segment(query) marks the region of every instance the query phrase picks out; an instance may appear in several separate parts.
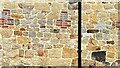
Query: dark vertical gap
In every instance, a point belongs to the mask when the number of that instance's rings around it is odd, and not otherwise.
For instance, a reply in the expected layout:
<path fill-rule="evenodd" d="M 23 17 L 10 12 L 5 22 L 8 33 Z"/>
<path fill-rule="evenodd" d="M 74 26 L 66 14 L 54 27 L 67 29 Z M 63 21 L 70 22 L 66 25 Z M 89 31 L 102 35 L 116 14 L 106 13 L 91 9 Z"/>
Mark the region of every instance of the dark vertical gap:
<path fill-rule="evenodd" d="M 81 2 L 78 2 L 78 67 L 82 66 L 81 65 Z"/>

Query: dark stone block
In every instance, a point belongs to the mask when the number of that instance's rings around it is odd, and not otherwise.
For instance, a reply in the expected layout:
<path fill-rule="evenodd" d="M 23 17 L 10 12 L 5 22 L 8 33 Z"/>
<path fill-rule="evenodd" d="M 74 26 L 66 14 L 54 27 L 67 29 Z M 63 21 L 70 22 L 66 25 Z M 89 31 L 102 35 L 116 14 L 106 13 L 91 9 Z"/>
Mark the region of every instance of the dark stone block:
<path fill-rule="evenodd" d="M 106 58 L 106 51 L 99 51 L 97 52 L 93 52 L 92 55 L 92 59 L 96 60 L 100 62 L 105 62 Z"/>

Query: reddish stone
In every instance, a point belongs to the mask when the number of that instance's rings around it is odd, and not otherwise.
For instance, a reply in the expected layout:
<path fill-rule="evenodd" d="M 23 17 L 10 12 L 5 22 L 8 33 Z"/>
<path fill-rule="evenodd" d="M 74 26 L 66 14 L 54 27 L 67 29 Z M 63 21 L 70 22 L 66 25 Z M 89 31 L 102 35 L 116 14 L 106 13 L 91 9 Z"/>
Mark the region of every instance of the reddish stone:
<path fill-rule="evenodd" d="M 77 35 L 73 34 L 71 34 L 70 37 L 72 39 L 76 39 L 77 37 Z"/>
<path fill-rule="evenodd" d="M 43 51 L 41 50 L 38 51 L 38 56 L 43 56 Z"/>
<path fill-rule="evenodd" d="M 2 46 L 0 44 L 0 49 L 2 49 Z"/>
<path fill-rule="evenodd" d="M 2 28 L 8 28 L 8 26 L 2 26 Z"/>
<path fill-rule="evenodd" d="M 120 22 L 116 22 L 116 27 L 119 28 L 120 28 Z"/>

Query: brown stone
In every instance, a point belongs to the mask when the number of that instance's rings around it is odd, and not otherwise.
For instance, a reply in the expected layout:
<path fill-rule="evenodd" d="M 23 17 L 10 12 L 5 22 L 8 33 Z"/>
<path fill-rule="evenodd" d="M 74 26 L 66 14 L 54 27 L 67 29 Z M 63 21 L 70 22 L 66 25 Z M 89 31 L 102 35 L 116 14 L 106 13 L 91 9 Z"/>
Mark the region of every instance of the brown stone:
<path fill-rule="evenodd" d="M 22 32 L 20 31 L 14 31 L 14 35 L 22 36 Z"/>
<path fill-rule="evenodd" d="M 39 50 L 38 52 L 38 56 L 43 56 L 44 55 L 43 50 Z"/>
<path fill-rule="evenodd" d="M 25 43 L 29 43 L 30 42 L 30 38 L 21 36 L 16 38 L 18 38 L 18 43 L 20 44 Z"/>
<path fill-rule="evenodd" d="M 88 31 L 87 29 L 87 33 L 98 33 L 99 31 L 100 30 L 93 29 L 89 29 Z"/>
<path fill-rule="evenodd" d="M 67 48 L 63 48 L 63 53 L 62 57 L 65 58 L 74 58 L 78 56 L 77 51 L 78 50 Z"/>
<path fill-rule="evenodd" d="M 114 44 L 114 41 L 106 41 L 108 45 L 109 44 Z"/>
<path fill-rule="evenodd" d="M 19 50 L 19 57 L 23 57 L 24 55 L 24 50 Z"/>
<path fill-rule="evenodd" d="M 86 48 L 87 50 L 92 51 L 101 50 L 101 47 L 100 46 L 92 45 L 87 45 Z"/>
<path fill-rule="evenodd" d="M 20 28 L 20 31 L 25 31 L 25 28 Z"/>

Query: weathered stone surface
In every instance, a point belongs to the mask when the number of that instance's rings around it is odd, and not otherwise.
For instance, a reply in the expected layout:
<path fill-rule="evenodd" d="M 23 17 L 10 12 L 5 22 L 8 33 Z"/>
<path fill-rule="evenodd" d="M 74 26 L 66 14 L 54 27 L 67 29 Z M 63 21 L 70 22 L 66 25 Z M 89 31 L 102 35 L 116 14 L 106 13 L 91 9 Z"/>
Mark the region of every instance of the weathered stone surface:
<path fill-rule="evenodd" d="M 25 52 L 24 50 L 19 50 L 19 57 L 23 57 Z"/>
<path fill-rule="evenodd" d="M 0 29 L 0 33 L 2 36 L 2 38 L 10 38 L 12 35 L 13 31 L 9 29 Z"/>
<path fill-rule="evenodd" d="M 6 52 L 6 56 L 11 57 L 9 58 L 13 58 L 19 56 L 19 50 L 11 50 L 10 52 Z"/>
<path fill-rule="evenodd" d="M 24 18 L 24 16 L 19 14 L 11 14 L 11 17 L 18 19 L 20 19 Z"/>
<path fill-rule="evenodd" d="M 28 58 L 32 58 L 34 55 L 34 51 L 32 50 L 26 50 L 25 53 L 25 57 Z"/>
<path fill-rule="evenodd" d="M 62 57 L 65 58 L 70 58 L 77 57 L 77 50 L 68 48 L 63 48 L 63 53 Z"/>
<path fill-rule="evenodd" d="M 71 59 L 58 58 L 51 58 L 50 61 L 50 65 L 55 66 L 69 66 L 71 62 Z"/>
<path fill-rule="evenodd" d="M 76 58 L 72 60 L 72 66 L 78 66 L 78 58 Z"/>
<path fill-rule="evenodd" d="M 29 43 L 30 42 L 30 38 L 21 36 L 16 38 L 18 38 L 18 43 L 20 44 L 25 43 Z"/>
<path fill-rule="evenodd" d="M 48 3 L 36 3 L 38 2 L 34 3 L 35 9 L 38 10 L 44 11 L 49 10 L 50 10 L 50 7 Z M 40 6 L 41 8 L 39 8 Z M 43 7 L 41 7 L 41 6 L 42 6 Z"/>
<path fill-rule="evenodd" d="M 42 50 L 38 50 L 38 56 L 40 56 L 40 57 L 44 55 L 44 51 Z"/>
<path fill-rule="evenodd" d="M 95 66 L 96 64 L 94 60 L 90 60 L 82 59 L 81 64 L 81 66 Z"/>
<path fill-rule="evenodd" d="M 106 51 L 99 51 L 97 52 L 92 52 L 92 59 L 95 60 L 99 61 L 100 62 L 105 62 L 106 60 Z"/>
<path fill-rule="evenodd" d="M 94 51 L 101 50 L 101 47 L 100 46 L 92 45 L 88 45 L 87 44 L 86 49 L 90 51 Z"/>
<path fill-rule="evenodd" d="M 22 32 L 20 31 L 14 31 L 14 35 L 22 36 Z"/>
<path fill-rule="evenodd" d="M 36 32 L 34 31 L 29 31 L 29 37 L 36 37 Z"/>
<path fill-rule="evenodd" d="M 50 49 L 49 52 L 49 57 L 52 58 L 61 58 L 62 56 L 62 49 L 61 48 L 57 48 L 55 49 Z"/>

